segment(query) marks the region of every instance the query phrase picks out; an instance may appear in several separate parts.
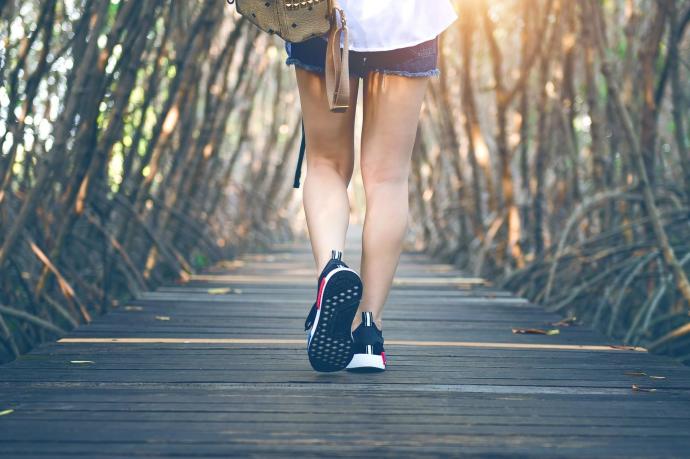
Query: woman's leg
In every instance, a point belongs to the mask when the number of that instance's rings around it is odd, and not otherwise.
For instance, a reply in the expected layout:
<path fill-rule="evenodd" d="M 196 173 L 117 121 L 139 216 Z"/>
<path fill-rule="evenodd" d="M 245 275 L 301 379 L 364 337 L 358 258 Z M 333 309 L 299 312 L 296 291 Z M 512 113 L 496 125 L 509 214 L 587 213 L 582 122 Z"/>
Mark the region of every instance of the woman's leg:
<path fill-rule="evenodd" d="M 326 94 L 325 79 L 323 75 L 295 67 L 297 81 L 305 129 L 307 174 L 303 186 L 303 201 L 309 234 L 318 275 L 331 257 L 331 249 L 343 251 L 346 232 L 348 226 L 350 207 L 346 190 L 354 168 L 354 118 L 357 95 L 358 78 L 351 78 L 351 107 L 344 113 L 335 113 L 330 111 Z"/>
<path fill-rule="evenodd" d="M 363 91 L 363 120 L 361 154 L 361 170 L 366 199 L 366 211 L 363 233 L 361 271 L 363 282 L 363 295 L 359 311 L 371 311 L 378 327 L 382 328 L 381 313 L 392 283 L 399 259 L 408 222 L 408 178 L 410 171 L 411 156 L 421 107 L 429 77 L 411 77 L 371 72 L 364 80 Z M 358 312 L 353 323 L 353 331 L 359 324 L 362 316 Z"/>

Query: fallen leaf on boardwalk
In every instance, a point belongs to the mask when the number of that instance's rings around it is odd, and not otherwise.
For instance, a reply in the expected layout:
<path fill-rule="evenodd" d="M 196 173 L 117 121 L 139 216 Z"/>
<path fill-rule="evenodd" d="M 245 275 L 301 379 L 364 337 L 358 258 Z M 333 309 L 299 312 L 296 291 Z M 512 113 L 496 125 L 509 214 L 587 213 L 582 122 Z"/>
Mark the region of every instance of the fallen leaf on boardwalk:
<path fill-rule="evenodd" d="M 216 267 L 224 269 L 232 269 L 244 266 L 245 262 L 242 260 L 224 260 L 224 261 L 217 262 Z"/>
<path fill-rule="evenodd" d="M 633 350 L 637 349 L 633 346 L 619 345 L 609 345 L 610 347 L 616 349 L 629 350 Z"/>
<path fill-rule="evenodd" d="M 632 389 L 633 391 L 650 392 L 654 392 L 657 390 L 654 388 L 645 388 L 641 387 L 636 384 L 634 384 L 632 385 Z"/>
<path fill-rule="evenodd" d="M 242 289 L 230 288 L 212 288 L 207 290 L 207 293 L 215 295 L 227 294 L 230 293 L 236 294 L 240 294 L 242 293 Z"/>
<path fill-rule="evenodd" d="M 576 317 L 572 316 L 553 323 L 550 323 L 550 325 L 555 326 L 568 327 L 574 325 L 575 325 Z"/>
<path fill-rule="evenodd" d="M 5 409 L 7 410 L 0 411 L 0 416 L 8 415 L 14 412 L 14 410 L 12 409 Z"/>
<path fill-rule="evenodd" d="M 143 309 L 144 308 L 140 306 L 136 306 L 128 305 L 124 307 L 124 310 L 129 311 L 142 311 Z"/>
<path fill-rule="evenodd" d="M 660 380 L 666 379 L 666 377 L 664 376 L 648 375 L 647 373 L 640 371 L 628 371 L 624 372 L 625 375 L 634 376 L 647 376 L 651 379 L 655 379 Z"/>
<path fill-rule="evenodd" d="M 168 316 L 155 316 L 156 321 L 157 320 L 164 321 L 169 321 L 171 318 Z"/>
<path fill-rule="evenodd" d="M 644 372 L 638 371 L 628 371 L 624 372 L 625 375 L 634 376 L 646 376 L 648 375 Z"/>
<path fill-rule="evenodd" d="M 558 329 L 553 329 L 547 330 L 531 328 L 526 329 L 522 328 L 513 328 L 512 331 L 515 334 L 532 334 L 553 335 L 561 333 Z"/>
<path fill-rule="evenodd" d="M 88 360 L 71 360 L 70 363 L 75 364 L 92 364 L 96 362 L 89 360 Z"/>

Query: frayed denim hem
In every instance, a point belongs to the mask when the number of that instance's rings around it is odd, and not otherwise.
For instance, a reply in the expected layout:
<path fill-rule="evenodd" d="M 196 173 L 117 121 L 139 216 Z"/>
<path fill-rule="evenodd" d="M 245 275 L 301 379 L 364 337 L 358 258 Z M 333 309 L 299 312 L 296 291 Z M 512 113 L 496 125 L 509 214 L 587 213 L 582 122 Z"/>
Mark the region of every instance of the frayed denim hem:
<path fill-rule="evenodd" d="M 384 73 L 385 74 L 390 74 L 411 77 L 439 76 L 441 71 L 437 68 L 431 70 L 420 72 L 413 72 L 402 70 L 377 69 L 371 69 L 371 71 Z"/>
<path fill-rule="evenodd" d="M 321 67 L 313 65 L 307 64 L 296 58 L 288 57 L 285 62 L 286 65 L 294 65 L 298 67 L 302 68 L 306 70 L 318 73 L 323 74 L 325 73 L 325 69 Z"/>
<path fill-rule="evenodd" d="M 440 75 L 440 70 L 437 68 L 426 71 L 416 72 L 403 70 L 379 69 L 373 68 L 375 69 L 367 69 L 367 72 L 379 72 L 385 74 L 389 74 L 410 77 L 432 77 Z M 286 65 L 294 65 L 303 69 L 321 74 L 325 74 L 325 69 L 322 67 L 305 63 L 299 59 L 292 57 L 288 57 L 285 62 Z M 350 71 L 350 77 L 364 78 L 364 75 L 358 75 Z"/>

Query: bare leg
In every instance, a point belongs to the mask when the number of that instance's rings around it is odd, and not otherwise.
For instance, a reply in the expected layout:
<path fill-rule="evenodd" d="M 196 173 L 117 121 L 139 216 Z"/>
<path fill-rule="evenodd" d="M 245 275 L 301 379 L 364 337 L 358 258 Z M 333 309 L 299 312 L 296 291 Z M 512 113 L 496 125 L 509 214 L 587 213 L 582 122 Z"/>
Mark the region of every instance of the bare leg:
<path fill-rule="evenodd" d="M 390 289 L 399 260 L 408 222 L 408 180 L 412 153 L 421 106 L 428 83 L 429 77 L 410 77 L 371 72 L 364 81 L 364 95 L 361 164 L 362 177 L 366 196 L 366 210 L 363 234 L 361 271 L 364 289 L 359 311 L 371 311 L 378 327 L 382 328 L 382 310 Z M 359 312 L 353 323 L 353 331 L 359 324 L 361 320 Z"/>
<path fill-rule="evenodd" d="M 347 192 L 347 187 L 352 175 L 354 166 L 354 118 L 357 95 L 357 79 L 351 79 L 351 108 L 345 113 L 333 113 L 329 109 L 325 86 L 325 79 L 323 75 L 295 67 L 297 82 L 303 115 L 305 129 L 307 174 L 304 181 L 303 200 L 309 234 L 318 275 L 330 258 L 332 249 L 343 251 L 350 210 Z"/>

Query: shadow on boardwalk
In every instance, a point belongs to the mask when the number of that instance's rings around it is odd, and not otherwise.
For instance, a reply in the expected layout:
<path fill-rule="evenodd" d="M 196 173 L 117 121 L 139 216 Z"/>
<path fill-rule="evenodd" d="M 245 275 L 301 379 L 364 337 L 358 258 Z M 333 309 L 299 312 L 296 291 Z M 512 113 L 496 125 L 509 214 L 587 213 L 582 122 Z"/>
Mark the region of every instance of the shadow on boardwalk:
<path fill-rule="evenodd" d="M 512 327 L 555 328 L 549 324 L 561 319 L 478 279 L 471 279 L 447 265 L 434 264 L 423 254 L 403 253 L 386 311 L 385 328 L 389 368 L 384 374 L 314 373 L 307 363 L 302 323 L 317 288 L 309 243 L 297 243 L 221 265 L 184 285 L 160 288 L 75 331 L 60 342 L 44 345 L 0 370 L 0 428 L 0 457 L 261 456 L 426 456 L 463 455 L 571 457 L 682 457 L 690 448 L 690 369 L 645 351 L 614 348 L 606 338 L 581 326 L 568 327 L 551 336 L 512 334 Z M 359 270 L 359 241 L 349 239 L 344 260 Z M 643 389 L 657 389 L 651 392 L 631 390 L 633 383 Z"/>

